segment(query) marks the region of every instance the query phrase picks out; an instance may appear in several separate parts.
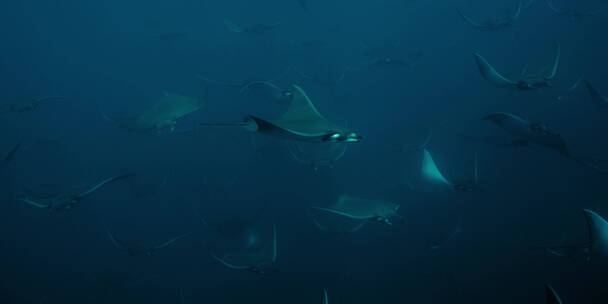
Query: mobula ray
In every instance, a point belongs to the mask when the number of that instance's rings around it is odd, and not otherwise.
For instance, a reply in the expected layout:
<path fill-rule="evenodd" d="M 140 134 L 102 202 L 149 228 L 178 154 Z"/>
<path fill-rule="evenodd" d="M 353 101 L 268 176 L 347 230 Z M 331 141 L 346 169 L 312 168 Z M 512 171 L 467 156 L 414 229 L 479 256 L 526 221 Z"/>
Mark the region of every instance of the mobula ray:
<path fill-rule="evenodd" d="M 597 108 L 602 109 L 608 108 L 608 97 L 605 96 L 596 88 L 588 81 L 584 81 L 587 90 L 590 96 L 592 101 Z"/>
<path fill-rule="evenodd" d="M 119 239 L 116 235 L 109 231 L 107 231 L 108 236 L 114 246 L 120 249 L 126 250 L 129 256 L 152 256 L 156 251 L 169 246 L 177 241 L 190 235 L 190 233 L 187 233 L 177 236 L 157 245 L 147 247 L 137 242 L 130 242 L 123 240 Z"/>
<path fill-rule="evenodd" d="M 556 15 L 569 18 L 573 21 L 578 22 L 582 21 L 588 18 L 600 16 L 606 10 L 606 6 L 595 10 L 589 10 L 585 11 L 577 9 L 569 9 L 559 8 L 554 4 L 552 0 L 545 0 L 548 6 Z"/>
<path fill-rule="evenodd" d="M 604 264 L 607 260 L 608 256 L 608 222 L 599 214 L 589 209 L 582 209 L 587 226 L 588 237 L 585 243 L 581 245 L 542 246 L 535 246 L 530 249 L 541 249 L 546 251 L 551 254 L 562 257 L 579 255 L 582 254 L 588 260 L 597 260 Z"/>
<path fill-rule="evenodd" d="M 510 113 L 500 112 L 488 115 L 482 119 L 491 122 L 505 131 L 511 136 L 513 141 L 519 145 L 526 145 L 531 143 L 540 146 L 548 148 L 557 152 L 563 156 L 576 162 L 582 165 L 597 170 L 601 170 L 595 164 L 590 161 L 584 160 L 572 154 L 566 141 L 560 134 L 553 130 L 543 123 L 532 123 L 520 117 Z"/>
<path fill-rule="evenodd" d="M 523 1 L 520 1 L 515 11 L 511 15 L 501 18 L 492 19 L 482 22 L 473 20 L 473 19 L 466 15 L 460 10 L 458 10 L 459 15 L 470 25 L 475 28 L 482 30 L 489 31 L 497 30 L 505 28 L 511 25 L 519 19 L 523 8 Z"/>
<path fill-rule="evenodd" d="M 104 114 L 104 118 L 116 124 L 119 128 L 134 132 L 163 132 L 167 131 L 172 132 L 174 131 L 178 120 L 202 108 L 204 104 L 204 99 L 199 99 L 169 92 L 163 92 L 163 97 L 150 107 L 134 118 L 113 118 Z"/>
<path fill-rule="evenodd" d="M 492 84 L 499 87 L 520 90 L 534 90 L 551 87 L 552 83 L 551 82 L 556 76 L 559 68 L 561 55 L 561 47 L 558 46 L 555 59 L 552 64 L 548 69 L 544 69 L 537 73 L 533 74 L 529 74 L 525 71 L 518 80 L 513 80 L 504 76 L 495 69 L 485 58 L 478 54 L 475 54 L 475 59 L 480 72 L 483 78 Z"/>
<path fill-rule="evenodd" d="M 40 200 L 28 197 L 21 197 L 20 200 L 25 203 L 40 209 L 47 209 L 51 213 L 63 211 L 69 211 L 81 203 L 87 198 L 94 194 L 97 191 L 108 184 L 134 176 L 134 174 L 126 174 L 120 175 L 106 179 L 96 184 L 84 191 L 76 194 L 62 194 L 55 197 Z"/>
<path fill-rule="evenodd" d="M 398 212 L 400 205 L 391 202 L 361 198 L 359 198 L 347 195 L 341 195 L 338 199 L 336 203 L 327 207 L 313 207 L 313 209 L 324 211 L 356 220 L 362 221 L 361 225 L 355 229 L 355 231 L 361 228 L 366 223 L 371 221 L 384 223 L 388 225 L 393 225 L 393 219 L 395 218 L 402 219 L 403 218 Z"/>
<path fill-rule="evenodd" d="M 289 108 L 280 116 L 272 120 L 267 120 L 251 115 L 247 116 L 243 123 L 229 123 L 211 124 L 205 123 L 201 126 L 240 126 L 251 132 L 255 132 L 287 140 L 315 142 L 350 143 L 358 142 L 363 138 L 358 134 L 350 131 L 331 122 L 321 115 L 303 90 L 298 85 L 293 85 L 291 91 L 289 103 Z"/>

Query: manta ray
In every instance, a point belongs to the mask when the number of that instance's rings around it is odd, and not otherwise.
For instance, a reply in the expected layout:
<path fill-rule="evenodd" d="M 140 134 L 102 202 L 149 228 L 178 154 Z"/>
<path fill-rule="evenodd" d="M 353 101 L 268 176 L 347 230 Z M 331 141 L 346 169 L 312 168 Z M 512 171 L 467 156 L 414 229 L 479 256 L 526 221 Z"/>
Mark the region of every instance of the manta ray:
<path fill-rule="evenodd" d="M 41 98 L 37 99 L 24 103 L 16 103 L 5 105 L 0 105 L 0 113 L 21 113 L 34 112 L 43 104 L 55 100 L 59 100 L 64 99 L 67 97 L 59 96 L 48 96 Z"/>
<path fill-rule="evenodd" d="M 289 108 L 280 116 L 272 120 L 267 120 L 251 115 L 247 116 L 243 123 L 205 124 L 200 124 L 203 126 L 239 126 L 251 132 L 259 133 L 287 140 L 311 142 L 352 143 L 361 141 L 362 137 L 358 134 L 336 125 L 325 118 L 318 111 L 304 91 L 298 85 L 293 85 L 291 91 L 289 102 Z"/>
<path fill-rule="evenodd" d="M 559 16 L 570 18 L 572 21 L 579 22 L 587 18 L 600 16 L 606 8 L 605 7 L 597 9 L 598 10 L 583 11 L 575 9 L 561 9 L 556 6 L 551 0 L 547 0 L 545 1 L 552 12 Z"/>
<path fill-rule="evenodd" d="M 352 219 L 362 221 L 359 227 L 355 231 L 360 229 L 366 222 L 379 222 L 391 226 L 393 225 L 392 218 L 404 219 L 398 212 L 400 205 L 391 202 L 361 198 L 359 198 L 347 195 L 341 195 L 336 202 L 328 207 L 313 207 L 313 209 L 327 212 Z"/>
<path fill-rule="evenodd" d="M 80 204 L 98 190 L 107 185 L 114 182 L 132 177 L 135 174 L 126 174 L 120 175 L 106 179 L 94 185 L 85 191 L 75 194 L 62 194 L 52 197 L 43 199 L 33 198 L 25 196 L 20 198 L 20 201 L 40 209 L 47 209 L 49 213 L 53 213 L 65 211 L 70 211 L 75 207 Z"/>
<path fill-rule="evenodd" d="M 408 182 L 411 189 L 444 189 L 462 192 L 478 192 L 482 189 L 477 185 L 479 184 L 478 171 L 478 163 L 476 153 L 473 162 L 473 171 L 472 178 L 456 182 L 448 180 L 438 167 L 436 163 L 427 149 L 423 149 L 423 155 L 420 170 L 420 174 L 416 183 Z"/>
<path fill-rule="evenodd" d="M 261 35 L 276 29 L 281 25 L 281 22 L 277 22 L 269 24 L 254 24 L 246 27 L 238 25 L 228 19 L 224 19 L 224 24 L 228 30 L 234 33 L 240 34 L 251 35 Z"/>
<path fill-rule="evenodd" d="M 204 100 L 164 91 L 162 98 L 135 118 L 126 118 L 124 119 L 112 118 L 104 114 L 104 118 L 116 124 L 119 128 L 134 132 L 162 132 L 167 131 L 172 132 L 174 131 L 178 120 L 202 108 L 204 104 Z"/>
<path fill-rule="evenodd" d="M 169 246 L 177 241 L 186 237 L 190 235 L 190 233 L 183 234 L 170 239 L 160 244 L 149 247 L 146 247 L 136 242 L 128 242 L 120 239 L 116 237 L 116 235 L 109 231 L 107 231 L 107 235 L 115 247 L 126 250 L 129 256 L 133 257 L 140 256 L 153 256 L 156 251 Z"/>
<path fill-rule="evenodd" d="M 475 59 L 480 72 L 483 78 L 492 84 L 499 87 L 520 90 L 534 90 L 551 87 L 551 81 L 556 77 L 560 63 L 561 53 L 561 47 L 558 46 L 556 56 L 551 67 L 536 74 L 530 74 L 522 73 L 520 80 L 512 80 L 505 77 L 496 70 L 485 58 L 478 54 L 475 54 Z"/>
<path fill-rule="evenodd" d="M 310 219 L 317 229 L 323 232 L 327 232 L 339 234 L 344 235 L 357 232 L 367 224 L 368 220 L 363 220 L 353 219 L 349 217 L 345 217 L 348 219 L 354 221 L 353 223 L 323 223 L 313 212 L 309 211 L 307 215 Z M 328 213 L 327 211 L 323 210 L 316 210 L 318 211 Z M 332 212 L 331 214 L 336 214 Z"/>
<path fill-rule="evenodd" d="M 470 25 L 475 28 L 481 30 L 488 31 L 492 31 L 502 29 L 507 27 L 511 25 L 520 18 L 521 13 L 523 8 L 523 1 L 520 1 L 515 11 L 509 16 L 501 18 L 495 19 L 490 20 L 483 22 L 476 21 L 466 15 L 460 10 L 458 10 L 459 15 Z"/>
<path fill-rule="evenodd" d="M 590 162 L 574 156 L 571 152 L 565 139 L 558 133 L 542 123 L 532 123 L 520 117 L 510 113 L 499 112 L 485 116 L 482 120 L 491 122 L 508 133 L 512 138 L 513 142 L 522 145 L 533 144 L 550 149 L 557 152 L 561 155 L 578 163 L 584 166 L 596 170 L 600 170 L 596 165 Z"/>
<path fill-rule="evenodd" d="M 584 81 L 587 90 L 590 96 L 592 101 L 597 108 L 602 109 L 608 108 L 608 97 L 605 96 L 588 81 Z"/>
<path fill-rule="evenodd" d="M 189 114 L 199 110 L 203 105 L 202 100 L 181 95 L 176 93 L 164 92 L 164 97 L 150 108 L 145 111 L 137 118 L 135 122 L 138 128 L 145 130 L 163 130 L 168 129 L 174 131 L 177 120 Z"/>
<path fill-rule="evenodd" d="M 276 271 L 275 265 L 277 260 L 277 230 L 275 225 L 273 225 L 272 232 L 272 241 L 270 250 L 270 254 L 264 251 L 252 253 L 247 253 L 243 255 L 227 254 L 222 257 L 212 254 L 212 257 L 226 267 L 231 269 L 247 271 L 253 273 L 263 275 L 271 274 Z"/>
<path fill-rule="evenodd" d="M 316 171 L 322 167 L 332 167 L 334 163 L 343 157 L 347 149 L 348 145 L 345 143 L 316 143 L 294 142 L 287 142 L 287 147 L 290 154 L 294 160 L 311 167 Z"/>
<path fill-rule="evenodd" d="M 561 257 L 569 257 L 582 254 L 588 260 L 596 259 L 604 263 L 608 257 L 608 222 L 596 212 L 589 209 L 582 209 L 587 226 L 588 238 L 584 244 L 580 245 L 552 246 L 539 246 L 531 247 L 531 249 L 541 249 L 553 255 Z"/>

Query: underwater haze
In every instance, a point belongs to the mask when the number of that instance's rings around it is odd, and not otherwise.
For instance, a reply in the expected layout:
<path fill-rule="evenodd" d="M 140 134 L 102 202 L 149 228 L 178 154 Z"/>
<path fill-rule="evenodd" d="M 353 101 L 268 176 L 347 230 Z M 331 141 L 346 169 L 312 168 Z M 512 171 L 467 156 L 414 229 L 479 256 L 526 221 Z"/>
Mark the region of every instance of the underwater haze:
<path fill-rule="evenodd" d="M 0 88 L 0 304 L 140 303 L 313 304 L 443 303 L 608 304 L 608 187 L 608 80 L 602 72 L 608 68 L 608 2 L 604 0 L 205 0 L 60 1 L 24 0 L 0 2 Z"/>

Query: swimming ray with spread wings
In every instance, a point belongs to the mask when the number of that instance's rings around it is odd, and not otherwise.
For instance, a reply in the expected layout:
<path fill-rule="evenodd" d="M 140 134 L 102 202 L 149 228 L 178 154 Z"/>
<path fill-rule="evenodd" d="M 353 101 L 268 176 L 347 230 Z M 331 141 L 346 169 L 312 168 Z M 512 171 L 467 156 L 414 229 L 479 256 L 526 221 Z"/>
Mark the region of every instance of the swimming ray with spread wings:
<path fill-rule="evenodd" d="M 18 199 L 22 202 L 40 209 L 47 209 L 49 213 L 54 213 L 64 211 L 70 211 L 76 206 L 81 204 L 84 200 L 92 195 L 102 188 L 112 183 L 132 177 L 135 175 L 130 173 L 116 176 L 106 179 L 96 184 L 82 192 L 75 194 L 61 194 L 54 197 L 43 199 L 38 199 L 25 196 Z"/>
<path fill-rule="evenodd" d="M 202 126 L 215 126 L 242 127 L 248 131 L 263 134 L 282 139 L 287 140 L 310 142 L 353 143 L 361 141 L 362 137 L 358 134 L 335 124 L 325 118 L 316 108 L 304 91 L 298 85 L 292 85 L 288 109 L 280 116 L 272 120 L 268 120 L 252 115 L 247 116 L 242 123 L 203 123 Z"/>
<path fill-rule="evenodd" d="M 478 54 L 475 54 L 475 59 L 479 70 L 483 78 L 495 86 L 499 87 L 524 91 L 535 90 L 551 87 L 552 85 L 552 81 L 556 76 L 559 68 L 561 55 L 561 47 L 558 46 L 555 58 L 552 64 L 547 68 L 543 69 L 537 73 L 531 74 L 524 72 L 518 80 L 513 80 L 504 76 L 495 69 L 485 58 Z"/>

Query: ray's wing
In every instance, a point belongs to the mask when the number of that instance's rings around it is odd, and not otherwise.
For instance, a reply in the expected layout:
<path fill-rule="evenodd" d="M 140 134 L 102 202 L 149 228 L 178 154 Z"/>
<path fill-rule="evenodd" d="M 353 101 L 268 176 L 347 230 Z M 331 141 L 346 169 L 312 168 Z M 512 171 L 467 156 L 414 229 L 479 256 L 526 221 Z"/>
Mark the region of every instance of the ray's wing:
<path fill-rule="evenodd" d="M 266 86 L 276 90 L 282 91 L 280 90 L 283 90 L 276 85 L 268 81 L 252 81 L 250 82 L 249 82 L 240 89 L 240 94 L 245 94 L 249 91 L 255 86 Z"/>
<path fill-rule="evenodd" d="M 84 192 L 83 192 L 77 196 L 80 199 L 84 198 L 92 194 L 99 189 L 110 183 L 124 179 L 129 178 L 134 176 L 134 174 L 132 173 L 126 173 L 128 174 L 124 174 L 109 178 L 100 182 Z"/>
<path fill-rule="evenodd" d="M 13 147 L 4 159 L 4 163 L 9 163 L 13 161 L 15 157 L 16 154 L 20 148 L 22 144 L 20 142 Z"/>
<path fill-rule="evenodd" d="M 475 21 L 466 15 L 459 9 L 457 11 L 458 13 L 461 17 L 464 20 L 469 24 L 474 27 L 484 29 L 488 27 L 486 25 Z"/>
<path fill-rule="evenodd" d="M 560 298 L 555 290 L 552 286 L 548 285 L 546 285 L 546 292 L 545 290 L 546 298 L 546 303 L 549 304 L 562 304 L 562 302 Z"/>
<path fill-rule="evenodd" d="M 328 293 L 327 294 L 327 289 L 324 289 L 324 297 L 323 304 L 329 304 Z"/>
<path fill-rule="evenodd" d="M 478 54 L 475 54 L 475 59 L 478 66 L 480 72 L 484 79 L 495 85 L 500 87 L 511 88 L 515 88 L 517 85 L 517 83 L 513 81 L 506 78 L 496 71 L 494 67 L 490 65 L 490 64 L 485 58 Z"/>
<path fill-rule="evenodd" d="M 225 266 L 231 269 L 241 270 L 245 270 L 250 268 L 250 266 L 240 266 L 231 264 L 219 257 L 214 254 L 210 255 L 216 260 Z"/>
<path fill-rule="evenodd" d="M 302 89 L 298 85 L 293 85 L 292 89 L 293 93 L 290 106 L 288 110 L 281 116 L 279 120 L 284 121 L 327 121 L 318 111 L 310 99 Z"/>
<path fill-rule="evenodd" d="M 361 222 L 354 227 L 348 230 L 346 230 L 346 232 L 351 233 L 357 232 L 358 231 L 366 225 L 368 221 L 366 220 L 362 220 Z"/>
<path fill-rule="evenodd" d="M 271 260 L 273 264 L 276 263 L 277 258 L 278 254 L 278 250 L 277 245 L 278 247 L 277 238 L 277 232 L 276 225 L 273 224 L 273 234 L 272 251 L 272 255 Z"/>
<path fill-rule="evenodd" d="M 602 95 L 590 82 L 585 80 L 585 85 L 590 95 L 592 100 L 595 105 L 601 108 L 605 108 L 608 107 L 608 98 Z"/>
<path fill-rule="evenodd" d="M 588 209 L 583 210 L 588 225 L 589 239 L 589 248 L 592 250 L 599 247 L 606 247 L 606 243 L 608 240 L 608 223 L 605 219 L 595 212 Z"/>
<path fill-rule="evenodd" d="M 314 209 L 323 211 L 347 217 L 352 219 L 361 220 L 368 220 L 372 218 L 374 217 L 372 216 L 359 216 L 353 215 L 348 213 L 333 209 L 329 208 L 319 207 L 311 207 Z"/>
<path fill-rule="evenodd" d="M 561 45 L 558 45 L 557 50 L 556 56 L 551 69 L 549 73 L 546 78 L 546 79 L 551 80 L 555 77 L 558 71 L 560 63 L 561 57 Z"/>
<path fill-rule="evenodd" d="M 574 92 L 580 85 L 585 80 L 582 78 L 580 78 L 575 82 L 567 89 L 565 93 L 557 97 L 558 101 L 562 101 L 563 100 Z"/>
<path fill-rule="evenodd" d="M 439 169 L 436 163 L 428 150 L 424 149 L 423 152 L 423 159 L 421 171 L 422 178 L 426 179 L 434 183 L 438 183 L 446 185 L 452 185 L 452 183 L 446 179 Z"/>
<path fill-rule="evenodd" d="M 313 223 L 319 230 L 324 231 L 328 231 L 328 228 L 320 223 L 313 214 L 309 211 L 310 212 L 307 212 Z"/>
<path fill-rule="evenodd" d="M 521 14 L 524 4 L 523 5 L 523 0 L 520 0 L 518 4 L 518 6 L 516 10 L 511 17 L 511 21 L 515 21 L 518 20 Z"/>
<path fill-rule="evenodd" d="M 48 209 L 50 206 L 50 204 L 45 204 L 37 202 L 26 197 L 23 197 L 19 199 L 19 200 L 32 206 L 42 209 Z"/>
<path fill-rule="evenodd" d="M 128 249 L 129 247 L 125 242 L 117 238 L 111 231 L 107 230 L 106 231 L 106 232 L 109 238 L 115 247 L 119 248 L 120 249 Z"/>
<path fill-rule="evenodd" d="M 181 235 L 180 235 L 169 240 L 161 244 L 157 245 L 152 248 L 156 249 L 154 250 L 161 249 L 170 245 L 177 241 L 190 235 L 192 233 L 186 233 Z"/>
<path fill-rule="evenodd" d="M 551 0 L 546 0 L 546 2 L 549 8 L 555 13 L 559 15 L 563 15 L 565 12 L 565 11 L 560 9 L 556 6 L 555 5 Z"/>

